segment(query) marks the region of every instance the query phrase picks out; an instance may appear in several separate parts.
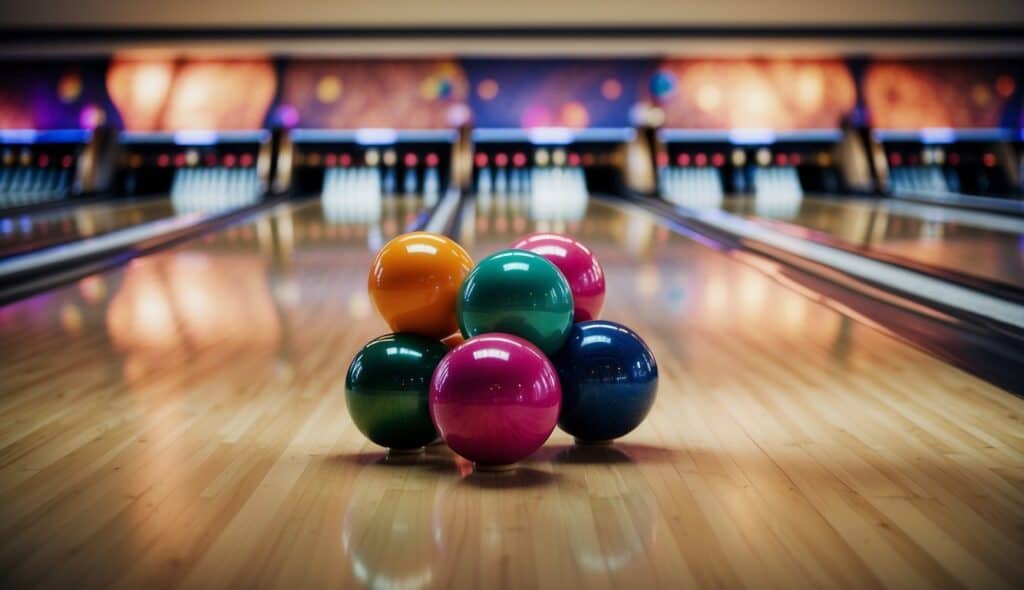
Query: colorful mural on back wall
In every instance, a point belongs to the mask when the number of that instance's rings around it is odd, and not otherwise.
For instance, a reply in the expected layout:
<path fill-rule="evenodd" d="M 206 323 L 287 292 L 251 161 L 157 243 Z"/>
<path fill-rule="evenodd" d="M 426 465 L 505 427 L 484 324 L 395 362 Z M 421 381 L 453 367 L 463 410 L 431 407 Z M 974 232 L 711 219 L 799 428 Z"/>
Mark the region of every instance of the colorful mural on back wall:
<path fill-rule="evenodd" d="M 1017 91 L 1018 64 L 998 61 L 937 61 L 886 60 L 869 63 L 863 81 L 863 91 L 873 126 L 884 129 L 954 128 L 989 128 L 1014 126 L 1013 116 L 1010 112 L 1011 99 Z"/>
<path fill-rule="evenodd" d="M 149 60 L 115 59 L 106 74 L 106 87 L 123 120 L 125 129 L 132 131 L 217 130 L 252 130 L 262 128 L 265 117 L 274 99 L 277 83 L 276 71 L 269 59 L 223 60 Z"/>
<path fill-rule="evenodd" d="M 1024 100 L 1022 62 L 989 60 L 908 60 L 844 61 L 840 59 L 497 59 L 281 59 L 266 57 L 227 60 L 135 59 L 116 57 L 112 60 L 0 62 L 0 129 L 87 128 L 105 124 L 134 131 L 241 130 L 273 126 L 348 129 L 372 127 L 407 129 L 453 128 L 471 120 L 476 127 L 619 127 L 631 125 L 633 113 L 652 111 L 637 106 L 660 106 L 666 127 L 696 129 L 764 128 L 791 130 L 837 127 L 843 116 L 867 111 L 874 126 L 890 129 L 1020 127 Z"/>
<path fill-rule="evenodd" d="M 653 69 L 654 62 L 650 60 L 468 59 L 462 61 L 473 90 L 469 102 L 476 126 L 488 128 L 546 127 L 553 126 L 574 128 L 595 127 L 622 127 L 631 125 L 630 112 L 640 97 L 640 89 Z"/>
<path fill-rule="evenodd" d="M 115 110 L 111 104 L 104 89 L 103 80 L 107 65 L 106 60 L 80 60 L 71 62 L 31 61 L 1 63 L 0 69 L 0 129 L 90 129 L 104 124 L 121 125 Z"/>
<path fill-rule="evenodd" d="M 665 111 L 665 126 L 672 128 L 713 129 L 748 128 L 768 128 L 780 130 L 794 130 L 838 127 L 842 117 L 853 111 L 857 101 L 856 85 L 847 65 L 840 59 L 812 60 L 762 59 L 675 59 L 662 62 L 652 77 L 646 94 Z"/>
<path fill-rule="evenodd" d="M 454 60 L 296 60 L 285 66 L 282 99 L 273 117 L 276 123 L 289 127 L 347 129 L 381 127 L 408 129 L 439 129 L 459 126 L 470 118 L 466 103 L 468 84 L 462 69 Z"/>

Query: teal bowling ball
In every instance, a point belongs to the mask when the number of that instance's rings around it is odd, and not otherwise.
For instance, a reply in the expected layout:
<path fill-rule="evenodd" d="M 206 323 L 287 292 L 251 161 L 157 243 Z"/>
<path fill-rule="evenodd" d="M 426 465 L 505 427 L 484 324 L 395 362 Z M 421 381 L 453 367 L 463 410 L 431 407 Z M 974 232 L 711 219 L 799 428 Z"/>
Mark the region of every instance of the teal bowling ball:
<path fill-rule="evenodd" d="M 500 332 L 518 336 L 532 343 L 548 355 L 554 354 L 565 342 L 572 324 L 574 304 L 569 284 L 557 267 L 540 255 L 525 250 L 503 250 L 481 260 L 463 282 L 456 305 L 459 328 L 464 337 L 469 338 L 486 333 Z"/>
<path fill-rule="evenodd" d="M 449 349 L 439 341 L 413 334 L 397 333 L 379 337 L 366 344 L 353 358 L 346 375 L 346 401 L 351 418 L 358 429 L 373 442 L 386 448 L 399 451 L 420 449 L 438 437 L 430 416 L 428 402 L 431 378 L 434 370 Z"/>

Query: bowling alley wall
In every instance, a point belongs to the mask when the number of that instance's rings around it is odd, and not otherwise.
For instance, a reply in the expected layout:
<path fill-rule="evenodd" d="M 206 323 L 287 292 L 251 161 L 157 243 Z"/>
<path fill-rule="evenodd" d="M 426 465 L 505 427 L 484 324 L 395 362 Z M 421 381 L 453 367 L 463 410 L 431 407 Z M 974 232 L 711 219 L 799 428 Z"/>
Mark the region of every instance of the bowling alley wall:
<path fill-rule="evenodd" d="M 0 62 L 0 129 L 84 129 L 106 126 L 133 132 L 220 131 L 274 127 L 345 129 L 365 128 L 436 129 L 471 125 L 482 128 L 623 127 L 643 120 L 649 124 L 682 129 L 766 128 L 784 130 L 835 128 L 845 116 L 882 129 L 965 128 L 1021 129 L 1024 98 L 1022 61 L 1002 59 L 781 59 L 685 58 L 639 59 L 440 58 L 432 59 L 319 59 L 258 56 L 226 59 L 163 58 L 141 59 L 116 55 L 105 59 Z"/>

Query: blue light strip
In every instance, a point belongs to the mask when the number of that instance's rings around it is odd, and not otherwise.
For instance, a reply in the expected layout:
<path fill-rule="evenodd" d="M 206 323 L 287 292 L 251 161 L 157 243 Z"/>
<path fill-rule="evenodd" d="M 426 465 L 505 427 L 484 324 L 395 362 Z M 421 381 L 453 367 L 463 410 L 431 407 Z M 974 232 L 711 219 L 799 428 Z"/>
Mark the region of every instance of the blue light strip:
<path fill-rule="evenodd" d="M 925 144 L 949 144 L 961 141 L 1003 141 L 1012 139 L 1013 133 L 1012 129 L 998 128 L 927 128 L 923 129 L 900 130 L 896 129 L 877 129 L 872 132 L 876 139 L 883 142 L 919 142 Z"/>
<path fill-rule="evenodd" d="M 574 129 L 562 127 L 540 127 L 527 129 L 521 128 L 480 128 L 473 131 L 473 141 L 484 143 L 515 142 L 524 142 L 536 145 L 565 145 L 581 142 L 620 142 L 632 140 L 635 136 L 635 130 L 627 127 L 600 127 L 580 129 Z"/>
<path fill-rule="evenodd" d="M 261 143 L 269 140 L 270 134 L 269 130 L 262 129 L 260 130 L 226 131 L 192 130 L 182 130 L 174 132 L 122 132 L 120 139 L 123 144 L 173 144 L 181 146 L 199 146 L 238 143 Z"/>
<path fill-rule="evenodd" d="M 41 144 L 61 144 L 86 143 L 90 138 L 92 134 L 91 130 L 76 129 L 41 130 L 24 129 L 0 129 L 0 144 L 16 144 L 20 145 Z"/>
<path fill-rule="evenodd" d="M 430 129 L 410 130 L 402 130 L 386 128 L 342 129 L 306 129 L 299 128 L 290 130 L 292 140 L 298 143 L 353 143 L 361 145 L 387 145 L 404 143 L 427 142 L 453 142 L 457 136 L 456 131 L 447 129 L 437 130 Z"/>
<path fill-rule="evenodd" d="M 670 143 L 728 143 L 734 145 L 770 145 L 782 142 L 836 143 L 842 138 L 842 132 L 838 129 L 829 128 L 800 130 L 778 131 L 768 128 L 736 128 L 734 129 L 665 129 L 659 130 L 658 135 L 661 140 Z"/>

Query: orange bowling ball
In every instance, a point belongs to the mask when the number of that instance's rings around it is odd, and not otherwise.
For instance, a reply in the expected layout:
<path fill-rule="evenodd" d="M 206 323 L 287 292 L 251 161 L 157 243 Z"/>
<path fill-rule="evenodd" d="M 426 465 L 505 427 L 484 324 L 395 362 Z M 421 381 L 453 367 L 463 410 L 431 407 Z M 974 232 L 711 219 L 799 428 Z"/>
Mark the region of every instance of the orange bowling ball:
<path fill-rule="evenodd" d="M 456 301 L 459 288 L 473 266 L 473 261 L 465 250 L 454 241 L 444 236 L 427 232 L 412 232 L 395 237 L 382 247 L 373 261 L 368 278 L 369 295 L 378 311 L 393 331 L 414 333 L 439 339 L 447 337 L 458 331 L 456 316 Z"/>

